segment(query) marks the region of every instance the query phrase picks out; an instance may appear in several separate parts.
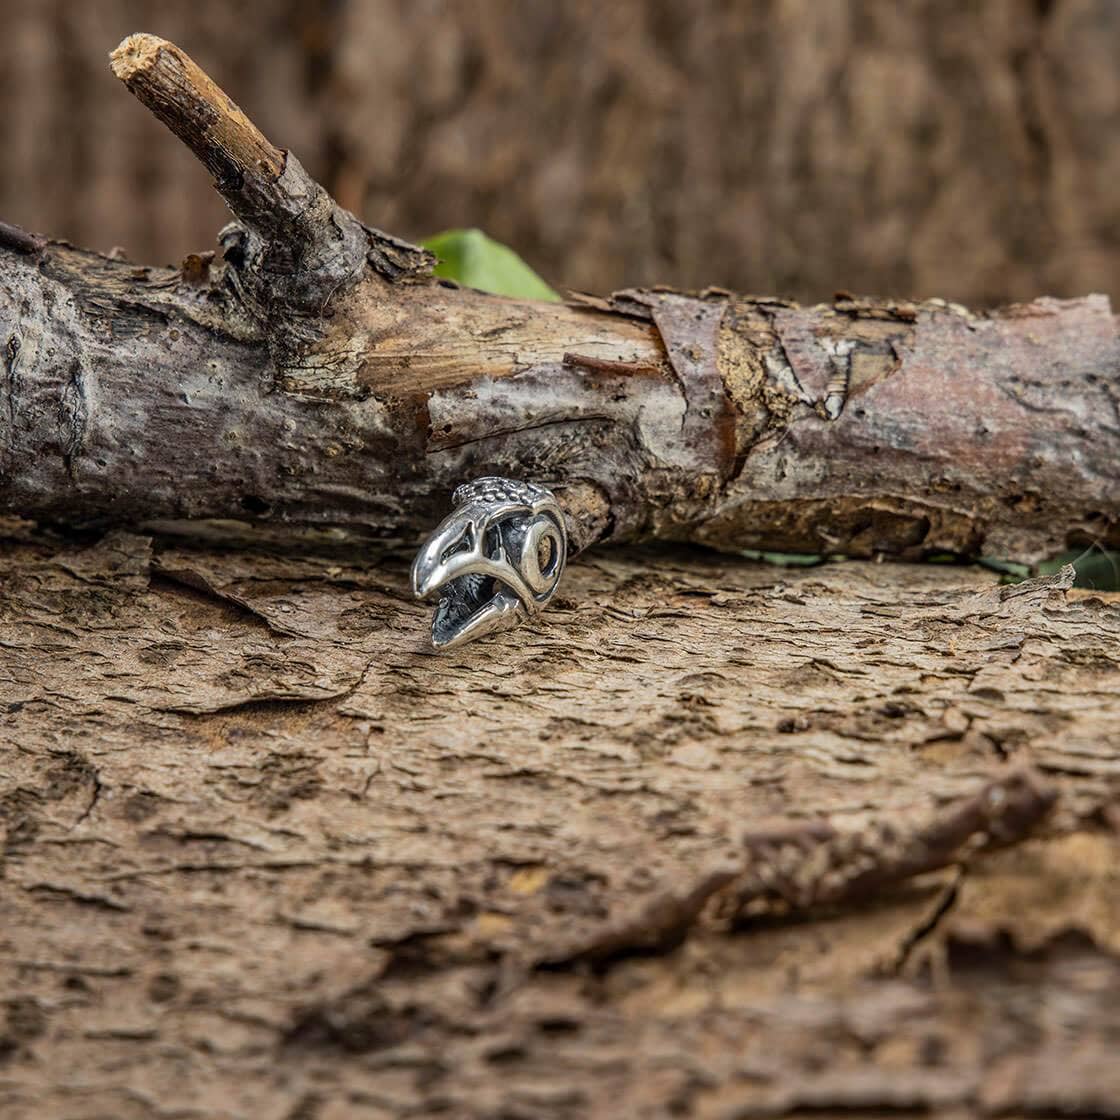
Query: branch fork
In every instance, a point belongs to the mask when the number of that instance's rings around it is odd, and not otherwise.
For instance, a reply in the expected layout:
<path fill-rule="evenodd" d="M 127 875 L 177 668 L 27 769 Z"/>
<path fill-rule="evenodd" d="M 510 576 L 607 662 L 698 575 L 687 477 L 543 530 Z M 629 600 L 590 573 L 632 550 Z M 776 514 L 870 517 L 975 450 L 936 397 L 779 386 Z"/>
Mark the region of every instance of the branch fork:
<path fill-rule="evenodd" d="M 213 176 L 215 185 L 238 221 L 222 232 L 221 239 L 247 302 L 263 320 L 270 333 L 310 341 L 331 297 L 365 279 L 369 272 L 386 280 L 429 271 L 435 259 L 423 249 L 372 230 L 335 202 L 292 154 L 273 145 L 243 112 L 184 51 L 165 40 L 143 33 L 129 36 L 110 54 L 112 71 L 148 110 L 181 139 Z"/>

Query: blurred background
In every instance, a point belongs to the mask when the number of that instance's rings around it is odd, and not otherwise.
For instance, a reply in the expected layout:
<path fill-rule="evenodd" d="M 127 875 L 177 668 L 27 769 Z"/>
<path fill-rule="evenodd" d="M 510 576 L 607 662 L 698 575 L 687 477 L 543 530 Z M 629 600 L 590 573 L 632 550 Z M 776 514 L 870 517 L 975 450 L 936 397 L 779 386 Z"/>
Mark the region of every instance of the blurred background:
<path fill-rule="evenodd" d="M 942 296 L 980 306 L 1037 295 L 1120 291 L 1120 3 L 1115 0 L 253 0 L 0 0 L 0 218 L 104 251 L 119 245 L 135 260 L 168 264 L 209 245 L 227 215 L 198 163 L 110 76 L 106 53 L 130 31 L 150 30 L 183 46 L 280 146 L 288 147 L 346 205 L 372 224 L 415 240 L 452 226 L 476 226 L 511 245 L 552 284 L 596 290 L 656 282 L 823 299 L 839 289 L 899 296 Z"/>

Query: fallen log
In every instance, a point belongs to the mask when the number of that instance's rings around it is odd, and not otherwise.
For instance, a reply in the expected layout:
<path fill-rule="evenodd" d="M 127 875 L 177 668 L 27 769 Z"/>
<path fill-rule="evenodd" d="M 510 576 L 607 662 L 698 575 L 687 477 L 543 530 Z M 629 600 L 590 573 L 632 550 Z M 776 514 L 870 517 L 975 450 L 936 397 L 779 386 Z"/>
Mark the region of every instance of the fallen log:
<path fill-rule="evenodd" d="M 865 300 L 843 295 L 818 308 L 712 290 L 694 295 L 646 289 L 545 304 L 494 297 L 433 278 L 429 253 L 367 226 L 337 205 L 290 154 L 274 146 L 181 50 L 151 35 L 135 35 L 113 52 L 113 72 L 206 165 L 237 220 L 220 233 L 221 256 L 191 255 L 178 270 L 143 267 L 1 227 L 0 245 L 0 512 L 77 526 L 156 526 L 203 519 L 343 529 L 410 542 L 445 509 L 450 490 L 466 477 L 493 472 L 552 484 L 565 506 L 574 544 L 645 537 L 696 541 L 723 549 L 754 548 L 915 558 L 935 552 L 1034 560 L 1069 547 L 1120 542 L 1120 346 L 1107 298 L 1049 299 L 980 314 L 940 301 Z"/>

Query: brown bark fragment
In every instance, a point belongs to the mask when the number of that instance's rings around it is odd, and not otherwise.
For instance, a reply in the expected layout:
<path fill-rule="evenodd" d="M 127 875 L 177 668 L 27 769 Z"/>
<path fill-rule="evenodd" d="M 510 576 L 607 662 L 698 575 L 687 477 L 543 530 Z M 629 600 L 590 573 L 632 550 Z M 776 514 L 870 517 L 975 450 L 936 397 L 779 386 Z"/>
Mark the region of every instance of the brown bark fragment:
<path fill-rule="evenodd" d="M 781 902 L 793 910 L 856 900 L 881 892 L 884 888 L 957 862 L 963 862 L 985 849 L 1015 843 L 1037 826 L 1052 809 L 1058 793 L 1025 769 L 997 777 L 972 796 L 935 813 L 927 821 L 916 823 L 906 815 L 874 820 L 852 831 L 841 831 L 821 821 L 775 831 L 749 831 L 744 839 L 749 861 L 747 874 L 730 893 L 738 914 L 759 902 Z"/>

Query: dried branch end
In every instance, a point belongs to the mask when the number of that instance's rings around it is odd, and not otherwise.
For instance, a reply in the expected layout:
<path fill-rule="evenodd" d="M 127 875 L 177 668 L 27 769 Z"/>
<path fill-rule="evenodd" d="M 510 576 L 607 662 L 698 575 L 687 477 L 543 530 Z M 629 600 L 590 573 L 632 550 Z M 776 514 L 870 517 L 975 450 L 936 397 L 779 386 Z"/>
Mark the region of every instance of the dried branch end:
<path fill-rule="evenodd" d="M 129 36 L 110 54 L 112 70 L 145 107 L 183 141 L 214 177 L 214 185 L 250 235 L 238 260 L 238 285 L 252 311 L 271 324 L 287 323 L 302 313 L 316 323 L 325 303 L 372 272 L 388 279 L 429 269 L 434 260 L 425 251 L 370 229 L 336 203 L 291 154 L 273 145 L 243 112 L 182 49 L 156 36 L 141 33 Z M 292 331 L 294 338 L 304 338 L 315 329 L 305 326 Z"/>
<path fill-rule="evenodd" d="M 127 37 L 110 53 L 111 67 L 116 77 L 127 82 L 137 72 L 150 69 L 157 59 L 161 49 L 170 45 L 167 41 L 147 33 L 137 33 Z"/>
<path fill-rule="evenodd" d="M 26 255 L 34 255 L 43 251 L 47 244 L 47 240 L 41 236 L 27 232 L 19 227 L 6 222 L 0 221 L 0 248 L 6 248 L 18 253 Z"/>
<path fill-rule="evenodd" d="M 185 52 L 165 40 L 142 33 L 129 36 L 110 55 L 112 71 L 133 94 L 184 142 L 215 176 L 219 190 L 243 177 L 256 181 L 276 181 L 284 171 L 285 153 L 271 144 L 233 101 L 212 80 Z M 238 215 L 251 224 L 250 217 Z"/>

